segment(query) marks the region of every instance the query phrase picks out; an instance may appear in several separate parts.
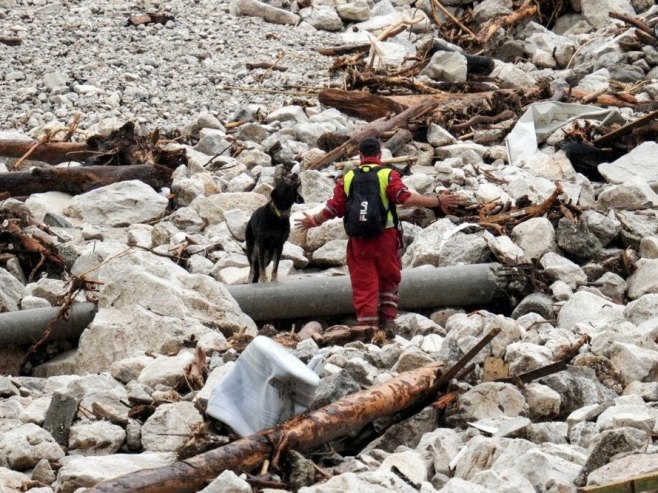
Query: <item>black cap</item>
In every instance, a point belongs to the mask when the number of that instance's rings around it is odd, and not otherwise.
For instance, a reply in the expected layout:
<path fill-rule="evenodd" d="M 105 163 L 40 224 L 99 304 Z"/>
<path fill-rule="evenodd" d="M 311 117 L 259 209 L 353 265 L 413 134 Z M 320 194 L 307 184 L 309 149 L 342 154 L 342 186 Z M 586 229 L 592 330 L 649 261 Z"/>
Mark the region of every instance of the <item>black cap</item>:
<path fill-rule="evenodd" d="M 381 152 L 381 148 L 379 140 L 373 137 L 369 137 L 360 142 L 359 149 L 362 155 L 370 157 L 374 156 L 378 156 Z"/>

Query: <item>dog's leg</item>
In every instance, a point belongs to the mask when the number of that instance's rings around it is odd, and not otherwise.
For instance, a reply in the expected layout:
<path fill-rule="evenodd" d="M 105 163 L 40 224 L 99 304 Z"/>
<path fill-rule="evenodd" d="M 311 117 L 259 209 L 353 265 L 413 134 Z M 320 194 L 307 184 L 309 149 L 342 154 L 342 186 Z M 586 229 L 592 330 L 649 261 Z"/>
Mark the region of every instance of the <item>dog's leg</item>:
<path fill-rule="evenodd" d="M 269 262 L 267 255 L 266 249 L 260 249 L 259 247 L 258 258 L 259 277 L 257 278 L 258 282 L 264 283 L 268 282 L 267 281 L 266 267 Z"/>
<path fill-rule="evenodd" d="M 273 266 L 271 280 L 273 282 L 277 282 L 278 278 L 278 269 L 280 258 L 282 253 L 283 245 L 279 246 L 277 246 L 274 251 L 273 258 Z"/>
<path fill-rule="evenodd" d="M 260 268 L 259 263 L 259 248 L 255 245 L 248 259 L 250 265 L 250 269 L 248 277 L 248 283 L 257 283 L 259 279 Z"/>

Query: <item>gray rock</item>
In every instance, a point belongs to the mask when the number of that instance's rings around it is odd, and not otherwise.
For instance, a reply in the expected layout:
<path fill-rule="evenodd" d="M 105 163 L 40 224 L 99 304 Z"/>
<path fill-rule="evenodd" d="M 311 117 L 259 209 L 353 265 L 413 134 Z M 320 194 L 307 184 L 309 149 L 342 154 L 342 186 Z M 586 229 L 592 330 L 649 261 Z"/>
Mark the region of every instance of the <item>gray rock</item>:
<path fill-rule="evenodd" d="M 421 451 L 420 442 L 431 432 L 435 432 L 438 418 L 438 410 L 428 406 L 420 412 L 401 422 L 394 424 L 389 428 L 379 437 L 374 440 L 364 449 L 363 453 L 370 453 L 371 450 L 378 449 L 388 452 L 392 452 L 398 447 L 402 445 L 406 447 L 416 448 L 416 450 Z M 424 459 L 431 462 L 437 456 L 438 452 L 431 450 Z M 442 438 L 438 445 L 445 443 Z M 458 438 L 457 434 L 453 432 L 454 436 Z M 446 471 L 447 469 L 447 464 L 450 460 L 446 461 Z M 443 431 L 453 431 L 445 429 Z"/>
<path fill-rule="evenodd" d="M 646 237 L 641 239 L 639 253 L 642 258 L 654 259 L 658 259 L 658 237 L 654 236 Z"/>
<path fill-rule="evenodd" d="M 473 12 L 474 19 L 479 23 L 483 23 L 490 19 L 508 14 L 512 12 L 512 0 L 485 0 L 477 5 Z"/>
<path fill-rule="evenodd" d="M 56 476 L 48 460 L 46 459 L 41 459 L 34 468 L 32 472 L 32 480 L 41 482 L 42 483 L 48 485 L 52 484 L 55 480 Z"/>
<path fill-rule="evenodd" d="M 465 55 L 455 52 L 439 51 L 434 53 L 427 66 L 422 70 L 420 75 L 426 76 L 434 80 L 448 82 L 462 82 L 466 81 L 467 73 L 467 64 Z"/>
<path fill-rule="evenodd" d="M 598 166 L 598 170 L 606 179 L 609 183 L 621 184 L 633 179 L 638 178 L 648 183 L 655 191 L 658 190 L 658 143 L 649 141 L 641 144 L 620 158 L 611 163 L 604 163 Z"/>
<path fill-rule="evenodd" d="M 565 371 L 539 379 L 539 382 L 549 387 L 562 396 L 560 412 L 562 415 L 570 413 L 578 409 L 591 404 L 599 404 L 616 397 L 616 393 L 599 382 L 593 370 L 585 367 L 570 367 Z"/>
<path fill-rule="evenodd" d="M 552 297 L 541 293 L 534 293 L 525 297 L 515 308 L 511 316 L 513 319 L 517 319 L 528 313 L 537 313 L 547 320 L 554 318 L 555 313 L 554 306 L 554 302 Z"/>
<path fill-rule="evenodd" d="M 347 395 L 360 391 L 361 387 L 348 371 L 341 371 L 336 374 L 322 379 L 316 389 L 313 401 L 309 407 L 312 410 L 325 406 Z"/>
<path fill-rule="evenodd" d="M 613 430 L 605 431 L 592 438 L 590 449 L 590 453 L 586 463 L 581 470 L 575 482 L 576 485 L 581 486 L 587 484 L 588 475 L 593 471 L 607 464 L 613 456 L 625 452 L 634 452 L 639 451 L 645 447 L 649 436 L 645 432 L 632 428 L 620 428 Z"/>
<path fill-rule="evenodd" d="M 587 21 L 596 28 L 600 28 L 609 25 L 610 21 L 608 14 L 612 11 L 627 14 L 634 16 L 635 12 L 629 0 L 603 0 L 599 1 L 595 0 L 581 0 L 582 13 Z"/>
<path fill-rule="evenodd" d="M 654 318 L 658 312 L 658 293 L 652 293 L 643 295 L 628 304 L 624 310 L 624 317 L 636 325 L 638 325 Z"/>
<path fill-rule="evenodd" d="M 588 259 L 595 258 L 600 252 L 603 246 L 596 235 L 588 229 L 586 223 L 580 223 L 574 224 L 566 218 L 561 218 L 558 223 L 558 227 L 556 232 L 558 245 L 562 250 L 582 259 Z"/>

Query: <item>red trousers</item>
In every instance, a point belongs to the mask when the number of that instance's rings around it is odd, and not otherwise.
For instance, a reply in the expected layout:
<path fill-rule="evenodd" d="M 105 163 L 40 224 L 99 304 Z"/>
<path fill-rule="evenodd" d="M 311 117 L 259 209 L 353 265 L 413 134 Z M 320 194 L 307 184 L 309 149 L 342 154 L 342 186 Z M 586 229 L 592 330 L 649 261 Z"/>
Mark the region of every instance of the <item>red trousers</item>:
<path fill-rule="evenodd" d="M 401 265 L 399 255 L 399 234 L 397 228 L 387 228 L 381 236 L 371 239 L 350 238 L 347 247 L 347 263 L 350 274 L 353 296 L 353 303 L 356 313 L 358 324 L 368 325 L 395 319 L 397 315 L 398 305 L 398 289 L 401 278 Z"/>

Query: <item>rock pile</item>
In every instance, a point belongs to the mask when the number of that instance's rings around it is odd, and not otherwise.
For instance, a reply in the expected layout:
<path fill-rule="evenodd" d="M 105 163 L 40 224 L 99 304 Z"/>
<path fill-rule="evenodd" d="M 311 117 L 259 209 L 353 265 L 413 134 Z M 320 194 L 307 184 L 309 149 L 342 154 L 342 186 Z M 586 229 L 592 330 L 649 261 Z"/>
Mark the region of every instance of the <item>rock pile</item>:
<path fill-rule="evenodd" d="M 0 0 L 2 28 L 23 38 L 20 48 L 0 45 L 4 93 L 0 97 L 0 139 L 36 137 L 65 124 L 75 110 L 85 113 L 80 128 L 91 133 L 108 131 L 129 120 L 182 132 L 189 162 L 175 170 L 170 190 L 154 190 L 138 181 L 120 182 L 74 197 L 56 191 L 0 201 L 0 216 L 16 210 L 50 226 L 50 238 L 71 274 L 99 281 L 98 314 L 75 346 L 52 342 L 45 351 L 58 356 L 34 368 L 32 376 L 0 376 L 0 490 L 7 491 L 71 492 L 135 470 L 158 467 L 230 440 L 224 428 L 209 429 L 201 410 L 211 390 L 238 358 L 241 338 L 258 334 L 259 326 L 239 309 L 225 286 L 244 282 L 249 268 L 242 244 L 249 215 L 266 201 L 279 167 L 290 164 L 300 175 L 305 204 L 294 206 L 291 220 L 322 207 L 341 171 L 334 165 L 315 171 L 308 165 L 324 154 L 319 142 L 326 133 L 353 134 L 364 123 L 318 104 L 307 106 L 284 95 L 219 92 L 218 87 L 254 84 L 256 73 L 243 68 L 245 61 L 284 49 L 291 70 L 269 74 L 263 88 L 327 85 L 326 62 L 310 49 L 313 44 L 357 42 L 400 17 L 425 16 L 412 30 L 419 35 L 430 29 L 431 1 L 284 3 L 237 0 L 230 5 L 200 0 L 190 5 L 172 1 L 175 19 L 165 25 L 125 26 L 125 18 L 144 4 L 127 2 Z M 453 188 L 479 207 L 494 203 L 542 203 L 562 184 L 563 212 L 520 221 L 506 236 L 474 224 L 457 229 L 458 218 L 443 217 L 404 223 L 406 244 L 402 259 L 404 268 L 460 265 L 494 261 L 535 266 L 537 290 L 503 313 L 445 308 L 425 313 L 401 313 L 399 334 L 386 346 L 357 342 L 320 349 L 310 335 L 326 326 L 326 320 L 306 320 L 293 351 L 305 363 L 318 354 L 325 360 L 315 407 L 389 379 L 393 375 L 437 360 L 454 364 L 491 328 L 502 331 L 477 358 L 499 357 L 513 375 L 549 365 L 584 334 L 592 338 L 567 369 L 520 387 L 509 383 L 483 382 L 480 367 L 458 385 L 458 403 L 444 413 L 432 407 L 394 426 L 376 422 L 362 450 L 334 448 L 345 456 L 323 467 L 333 476 L 327 480 L 313 468 L 289 481 L 303 493 L 336 491 L 563 492 L 657 470 L 658 452 L 654 439 L 658 430 L 658 142 L 648 141 L 598 168 L 600 180 L 581 175 L 558 144 L 565 135 L 562 127 L 543 138 L 538 153 L 510 164 L 506 147 L 461 140 L 433 124 L 425 141 L 408 144 L 399 153 L 417 158 L 403 181 L 422 194 Z M 499 43 L 493 75 L 503 88 L 533 85 L 542 77 L 577 80 L 577 87 L 592 92 L 624 83 L 636 83 L 638 101 L 649 101 L 658 94 L 658 52 L 654 47 L 629 48 L 626 31 L 616 37 L 606 12 L 658 14 L 651 2 L 581 0 L 549 30 L 537 23 L 526 22 L 515 38 Z M 345 275 L 345 233 L 338 219 L 304 233 L 293 232 L 285 248 L 278 277 Z M 56 305 L 68 282 L 62 275 L 31 276 L 9 257 L 0 257 L 0 312 Z M 462 54 L 440 52 L 426 76 L 444 81 L 464 81 Z M 512 10 L 512 1 L 488 0 L 474 3 L 473 15 L 482 22 Z M 382 58 L 392 64 L 413 53 L 414 45 L 401 36 L 381 45 Z M 252 491 L 246 479 L 226 471 L 205 492 Z M 17 368 L 25 348 L 1 348 L 4 373 Z M 202 387 L 189 379 L 193 367 L 207 366 L 208 375 Z M 619 112 L 626 121 L 639 117 L 626 107 Z M 233 144 L 244 149 L 235 155 L 223 152 Z M 16 161 L 0 158 L 0 172 Z M 28 159 L 21 166 L 43 166 Z M 579 210 L 573 219 L 564 210 Z"/>

